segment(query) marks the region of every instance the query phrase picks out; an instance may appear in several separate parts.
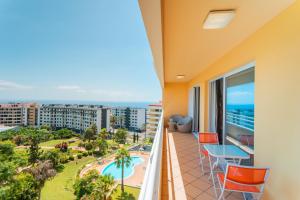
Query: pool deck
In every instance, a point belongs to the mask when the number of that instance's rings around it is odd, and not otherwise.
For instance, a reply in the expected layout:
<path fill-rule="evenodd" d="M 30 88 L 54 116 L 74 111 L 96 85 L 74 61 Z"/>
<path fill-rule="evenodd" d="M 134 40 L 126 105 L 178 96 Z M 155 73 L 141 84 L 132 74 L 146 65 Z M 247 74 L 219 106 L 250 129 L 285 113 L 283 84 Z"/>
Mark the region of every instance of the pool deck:
<path fill-rule="evenodd" d="M 144 162 L 135 166 L 134 170 L 134 174 L 129 177 L 124 179 L 124 184 L 130 186 L 137 187 L 141 187 L 148 162 L 149 158 L 149 152 L 142 152 L 130 151 L 130 156 L 138 156 L 142 158 L 143 158 Z M 102 161 L 98 161 L 94 163 L 88 165 L 81 171 L 80 176 L 81 177 L 89 171 L 94 169 L 98 171 L 99 173 L 100 174 L 104 168 L 112 162 L 114 161 L 114 155 L 111 156 L 106 158 L 105 157 Z M 116 180 L 117 183 L 121 183 L 121 180 Z"/>

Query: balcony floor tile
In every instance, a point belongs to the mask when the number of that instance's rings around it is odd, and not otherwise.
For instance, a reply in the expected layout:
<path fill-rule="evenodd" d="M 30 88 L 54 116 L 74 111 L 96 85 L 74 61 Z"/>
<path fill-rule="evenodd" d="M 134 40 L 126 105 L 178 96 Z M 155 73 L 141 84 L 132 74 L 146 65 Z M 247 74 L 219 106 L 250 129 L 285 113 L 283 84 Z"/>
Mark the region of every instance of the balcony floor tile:
<path fill-rule="evenodd" d="M 208 161 L 205 159 L 205 167 L 206 174 L 203 174 L 199 163 L 198 145 L 195 139 L 192 134 L 188 133 L 167 132 L 164 139 L 164 149 L 167 150 L 163 152 L 164 161 L 163 170 L 169 170 L 168 175 L 163 174 L 162 179 L 163 179 L 162 194 L 161 199 L 190 200 L 188 199 L 196 200 L 211 200 L 216 199 L 213 186 L 212 181 L 208 179 L 209 169 Z M 232 193 L 226 192 L 225 194 L 226 200 L 242 200 L 243 198 L 240 193 Z M 168 182 L 170 184 L 165 184 Z"/>

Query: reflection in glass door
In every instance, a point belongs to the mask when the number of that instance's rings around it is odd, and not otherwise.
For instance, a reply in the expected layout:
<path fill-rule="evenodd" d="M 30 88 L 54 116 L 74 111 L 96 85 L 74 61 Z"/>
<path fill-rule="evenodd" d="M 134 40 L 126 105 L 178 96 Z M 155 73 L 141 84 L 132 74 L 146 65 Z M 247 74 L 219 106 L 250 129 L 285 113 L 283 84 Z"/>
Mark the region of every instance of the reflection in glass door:
<path fill-rule="evenodd" d="M 232 75 L 226 77 L 225 82 L 226 99 L 225 100 L 225 133 L 226 139 L 230 141 L 234 141 L 240 145 L 249 147 L 250 149 L 254 149 L 254 67 L 248 69 Z"/>

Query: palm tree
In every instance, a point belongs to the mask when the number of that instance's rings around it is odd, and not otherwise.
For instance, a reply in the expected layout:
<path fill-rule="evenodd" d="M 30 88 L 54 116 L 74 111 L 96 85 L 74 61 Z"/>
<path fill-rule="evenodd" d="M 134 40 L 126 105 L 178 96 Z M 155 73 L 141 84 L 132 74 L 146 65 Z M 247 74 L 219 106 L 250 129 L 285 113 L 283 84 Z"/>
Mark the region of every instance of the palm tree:
<path fill-rule="evenodd" d="M 93 130 L 91 128 L 87 128 L 84 134 L 84 138 L 89 140 L 88 141 L 90 144 L 90 140 L 94 138 L 95 135 Z"/>
<path fill-rule="evenodd" d="M 100 176 L 95 182 L 94 186 L 93 191 L 91 194 L 91 196 L 95 199 L 101 199 L 105 200 L 109 198 L 113 191 L 112 190 L 113 187 L 115 183 L 114 178 L 110 175 L 102 175 L 104 176 Z"/>
<path fill-rule="evenodd" d="M 108 133 L 106 129 L 107 128 L 102 128 L 99 134 L 99 137 L 104 140 L 107 139 L 108 135 Z"/>
<path fill-rule="evenodd" d="M 121 188 L 123 194 L 124 192 L 124 166 L 129 167 L 131 163 L 131 158 L 129 153 L 126 149 L 122 147 L 122 148 L 119 149 L 116 154 L 115 159 L 116 164 L 117 168 L 121 168 Z"/>
<path fill-rule="evenodd" d="M 116 126 L 117 121 L 117 117 L 115 115 L 111 115 L 110 120 L 110 124 L 112 128 L 114 134 L 114 130 Z"/>
<path fill-rule="evenodd" d="M 97 128 L 96 124 L 93 123 L 90 127 L 93 132 L 93 135 L 96 135 L 97 133 Z"/>

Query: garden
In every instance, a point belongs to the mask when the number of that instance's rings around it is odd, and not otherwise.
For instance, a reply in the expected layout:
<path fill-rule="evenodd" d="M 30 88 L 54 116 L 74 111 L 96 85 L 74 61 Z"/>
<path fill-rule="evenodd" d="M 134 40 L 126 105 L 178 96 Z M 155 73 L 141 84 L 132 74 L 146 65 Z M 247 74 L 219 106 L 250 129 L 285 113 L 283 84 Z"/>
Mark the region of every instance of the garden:
<path fill-rule="evenodd" d="M 118 129 L 114 134 L 110 133 L 103 129 L 98 133 L 94 124 L 81 135 L 75 133 L 71 130 L 67 129 L 53 130 L 47 126 L 43 126 L 39 128 L 22 127 L 16 130 L 12 130 L 1 132 L 0 137 L 0 200 L 15 199 L 29 200 L 38 199 L 95 199 L 138 199 L 139 189 L 117 184 L 113 177 L 106 175 L 99 175 L 99 172 L 92 171 L 83 177 L 79 177 L 80 171 L 88 164 L 96 161 L 100 158 L 109 155 L 118 155 L 119 165 L 121 167 L 130 163 L 130 155 L 129 158 L 127 148 L 135 144 L 128 139 L 128 132 L 124 129 Z"/>

